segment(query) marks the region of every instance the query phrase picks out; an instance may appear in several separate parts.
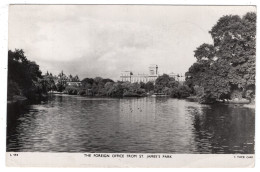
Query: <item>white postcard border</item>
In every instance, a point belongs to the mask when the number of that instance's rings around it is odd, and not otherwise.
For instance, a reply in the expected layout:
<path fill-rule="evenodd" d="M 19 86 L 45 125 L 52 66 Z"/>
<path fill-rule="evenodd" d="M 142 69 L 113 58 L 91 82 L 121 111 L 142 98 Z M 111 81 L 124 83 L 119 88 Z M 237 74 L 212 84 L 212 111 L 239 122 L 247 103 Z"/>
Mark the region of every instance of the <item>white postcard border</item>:
<path fill-rule="evenodd" d="M 1 45 L 0 50 L 3 59 L 3 55 L 7 55 L 7 37 L 7 29 L 5 17 L 7 16 L 7 3 L 41 3 L 45 4 L 72 3 L 77 4 L 88 3 L 97 4 L 95 3 L 107 4 L 107 1 L 81 1 L 83 0 L 78 1 L 64 0 L 66 1 L 51 0 L 53 1 L 48 0 L 44 1 L 38 0 L 21 1 L 15 0 L 2 0 L 1 3 L 1 10 L 4 9 L 3 13 L 0 17 L 4 17 L 4 26 L 1 30 Z M 1 169 L 5 167 L 5 162 L 3 158 L 6 158 L 6 164 L 8 167 L 10 163 L 13 163 L 14 158 L 9 158 L 10 152 L 5 153 L 6 125 L 5 126 L 6 119 L 5 115 L 6 109 L 6 95 L 5 96 L 6 89 L 6 78 L 1 85 L 1 104 L 0 109 L 1 115 L 0 119 L 1 137 L 0 151 L 1 151 L 0 161 L 0 165 Z M 52 153 L 18 153 L 19 158 L 16 156 L 16 160 L 22 161 L 30 160 L 40 160 L 40 158 L 45 157 L 51 158 L 48 161 L 52 160 L 56 164 L 60 163 L 62 156 L 66 157 L 75 158 L 75 159 L 70 159 L 71 162 L 77 158 L 81 159 L 84 161 L 87 159 L 82 157 L 85 153 L 80 153 L 74 157 L 74 155 L 70 153 L 64 153 L 60 153 L 56 156 Z M 240 165 L 235 167 L 240 167 L 241 163 L 245 163 L 245 160 L 241 159 L 243 158 L 229 161 L 233 155 L 229 154 L 222 155 L 214 154 L 177 154 L 173 155 L 176 164 L 180 157 L 184 156 L 187 158 L 193 158 L 197 157 L 196 162 L 203 164 L 203 167 L 210 166 L 207 162 L 208 160 L 201 162 L 197 159 L 207 159 L 212 157 L 212 156 L 216 158 L 221 156 L 221 162 L 231 165 L 235 161 Z M 172 1 L 158 1 L 162 4 L 180 3 L 185 5 L 192 4 L 201 5 L 204 3 L 214 5 L 254 5 L 260 3 L 255 0 L 248 1 L 242 0 L 222 1 L 224 0 L 216 1 L 208 1 L 204 0 L 196 1 Z M 0 76 L 6 76 L 6 60 L 1 59 L 1 67 Z M 259 140 L 258 133 L 259 125 L 259 117 L 256 115 L 256 133 L 255 135 L 257 143 Z M 139 3 L 145 4 L 144 1 L 131 1 L 131 3 L 141 4 Z M 259 91 L 257 91 L 256 107 L 259 103 L 258 98 Z M 258 82 L 259 76 L 259 70 L 257 70 L 257 76 L 256 85 Z M 254 156 L 253 154 L 254 158 L 253 159 L 259 162 L 259 156 Z M 258 147 L 256 143 L 256 154 L 260 153 Z M 101 158 L 97 161 L 101 160 L 101 164 L 102 163 L 106 162 Z M 111 1 L 117 4 L 121 1 Z M 119 158 L 117 162 L 117 163 L 121 163 L 121 159 Z M 259 169 L 259 165 L 255 164 L 257 168 L 253 170 Z M 24 167 L 21 171 L 28 171 Z M 259 32 L 259 27 L 257 27 L 257 35 Z M 150 1 L 149 4 L 158 2 Z M 257 40 L 257 48 L 259 45 L 258 38 Z M 250 160 L 250 168 L 253 162 Z M 217 167 L 215 161 L 214 163 L 214 167 Z M 257 59 L 257 66 L 259 66 L 259 63 Z M 256 108 L 256 114 L 258 112 L 258 108 Z M 33 161 L 29 161 L 27 163 L 23 163 L 28 165 L 28 163 Z M 34 165 L 34 167 L 39 167 L 41 166 Z M 123 1 L 129 4 L 129 1 Z M 15 166 L 23 167 L 16 164 Z M 92 163 L 90 166 L 94 167 Z M 243 154 L 242 156 L 248 156 Z M 54 167 L 53 165 L 48 167 Z M 187 167 L 192 167 L 190 166 L 184 166 Z M 3 23 L 1 19 L 1 24 Z M 236 156 L 240 154 L 235 154 Z M 224 165 L 220 167 L 225 167 Z M 3 98 L 2 95 L 5 95 Z M 66 166 L 61 167 L 67 167 Z"/>
<path fill-rule="evenodd" d="M 130 153 L 50 153 L 12 152 L 6 152 L 6 165 L 13 167 L 80 167 L 78 168 L 87 167 L 104 167 L 108 168 L 115 167 L 125 168 L 129 167 L 140 168 L 169 168 L 173 167 L 178 168 L 221 168 L 250 168 L 254 167 L 255 158 L 254 154 L 164 154 L 154 153 L 150 154 Z"/>

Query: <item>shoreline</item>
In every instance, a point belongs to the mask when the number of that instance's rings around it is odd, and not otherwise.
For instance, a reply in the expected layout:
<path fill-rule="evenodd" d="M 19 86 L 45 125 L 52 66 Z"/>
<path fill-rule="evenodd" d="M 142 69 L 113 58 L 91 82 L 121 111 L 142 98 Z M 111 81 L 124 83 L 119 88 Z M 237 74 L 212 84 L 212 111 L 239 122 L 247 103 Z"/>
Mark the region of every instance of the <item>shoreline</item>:
<path fill-rule="evenodd" d="M 94 98 L 135 98 L 150 97 L 154 97 L 152 98 L 158 97 L 162 97 L 160 96 L 147 95 L 143 96 L 128 96 L 118 97 L 102 96 L 98 96 L 80 95 L 73 95 L 61 92 L 48 92 L 47 95 L 46 95 L 42 97 L 47 98 L 49 94 L 50 95 L 61 95 L 76 96 Z M 250 103 L 250 101 L 246 99 L 239 100 L 235 99 L 236 100 L 229 100 L 224 102 L 219 100 L 214 103 L 208 103 L 211 104 L 220 104 L 233 105 L 231 104 L 237 105 L 235 104 L 239 105 L 239 104 L 243 106 L 248 108 L 255 109 L 255 104 Z M 22 105 L 29 103 L 27 98 L 23 96 L 14 96 L 14 99 L 12 100 L 7 100 L 7 105 L 11 105 L 15 104 Z M 199 98 L 195 96 L 190 96 L 186 98 L 184 98 L 184 99 L 197 102 L 199 103 Z M 168 96 L 163 96 L 166 97 L 170 97 Z M 176 99 L 178 99 L 177 97 Z"/>
<path fill-rule="evenodd" d="M 218 104 L 218 103 L 222 104 L 233 105 L 231 104 L 240 105 L 238 104 L 245 106 L 243 107 L 254 108 L 255 110 L 255 104 L 250 103 L 250 100 L 244 99 L 239 100 L 237 99 L 234 99 L 230 100 L 222 101 L 218 100 L 214 103 L 208 103 L 211 104 Z M 194 96 L 190 96 L 186 98 L 188 100 L 195 101 L 199 103 L 199 97 Z"/>
<path fill-rule="evenodd" d="M 243 107 L 246 107 L 251 109 L 255 109 L 256 108 L 255 104 L 244 104 Z"/>

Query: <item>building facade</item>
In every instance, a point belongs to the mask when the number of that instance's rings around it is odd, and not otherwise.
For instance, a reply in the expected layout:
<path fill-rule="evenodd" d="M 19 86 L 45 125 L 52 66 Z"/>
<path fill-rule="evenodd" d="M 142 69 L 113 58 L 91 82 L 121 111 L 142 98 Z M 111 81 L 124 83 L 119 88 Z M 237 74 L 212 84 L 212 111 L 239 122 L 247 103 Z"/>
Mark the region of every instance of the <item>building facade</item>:
<path fill-rule="evenodd" d="M 121 72 L 120 79 L 123 82 L 129 82 L 133 83 L 138 82 L 142 82 L 146 83 L 150 81 L 153 82 L 157 79 L 160 75 L 158 71 L 158 65 L 150 65 L 149 68 L 149 73 L 147 74 L 133 74 L 133 72 L 131 71 L 125 71 Z M 170 73 L 166 75 L 170 75 L 169 76 L 174 78 L 178 81 L 182 79 L 182 76 L 172 73 Z"/>
<path fill-rule="evenodd" d="M 74 78 L 72 75 L 66 76 L 63 72 L 63 71 L 57 76 L 53 76 L 53 80 L 54 80 L 56 86 L 59 83 L 63 85 L 73 86 L 77 86 L 78 87 L 82 85 L 80 80 L 78 76 L 76 75 Z"/>

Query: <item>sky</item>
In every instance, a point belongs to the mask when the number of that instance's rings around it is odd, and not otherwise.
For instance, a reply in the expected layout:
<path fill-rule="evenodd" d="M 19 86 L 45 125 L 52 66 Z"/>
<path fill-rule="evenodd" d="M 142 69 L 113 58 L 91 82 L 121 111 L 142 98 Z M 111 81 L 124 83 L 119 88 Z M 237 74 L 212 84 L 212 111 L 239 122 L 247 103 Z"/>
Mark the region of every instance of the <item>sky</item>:
<path fill-rule="evenodd" d="M 194 56 L 194 50 L 203 43 L 207 43 L 212 44 L 212 39 L 209 31 L 217 22 L 219 18 L 225 15 L 242 15 L 257 10 L 252 6 L 173 6 L 167 5 L 163 6 L 155 5 L 11 5 L 9 8 L 9 15 L 8 44 L 10 50 L 19 49 L 23 49 L 28 59 L 37 63 L 43 73 L 50 72 L 57 75 L 62 71 L 66 74 L 78 75 L 82 79 L 89 77 L 97 77 L 110 78 L 114 80 L 119 80 L 121 71 L 131 71 L 135 74 L 142 73 L 148 73 L 148 68 L 150 64 L 157 64 L 159 68 L 159 74 L 172 72 L 184 75 L 189 68 L 196 60 Z"/>

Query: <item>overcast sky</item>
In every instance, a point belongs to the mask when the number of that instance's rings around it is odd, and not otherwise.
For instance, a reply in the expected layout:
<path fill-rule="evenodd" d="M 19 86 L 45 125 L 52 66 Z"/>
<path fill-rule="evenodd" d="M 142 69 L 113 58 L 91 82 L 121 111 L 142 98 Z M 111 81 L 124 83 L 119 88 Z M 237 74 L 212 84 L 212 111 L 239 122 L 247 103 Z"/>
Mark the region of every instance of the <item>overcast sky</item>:
<path fill-rule="evenodd" d="M 121 71 L 130 70 L 134 73 L 148 73 L 148 68 L 150 64 L 158 64 L 160 73 L 172 72 L 184 74 L 195 61 L 194 54 L 194 50 L 200 45 L 204 43 L 212 43 L 211 35 L 208 32 L 221 16 L 225 15 L 236 14 L 242 16 L 248 12 L 255 11 L 255 7 L 235 6 L 206 6 L 202 7 L 196 6 L 155 6 L 151 5 L 147 6 L 126 5 L 122 6 L 114 5 L 38 5 L 12 5 L 9 10 L 9 49 L 14 50 L 15 48 L 24 50 L 28 59 L 34 61 L 39 65 L 44 74 L 47 70 L 57 75 L 62 69 L 65 74 L 79 75 L 80 79 L 99 76 L 118 80 L 120 75 Z"/>

